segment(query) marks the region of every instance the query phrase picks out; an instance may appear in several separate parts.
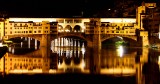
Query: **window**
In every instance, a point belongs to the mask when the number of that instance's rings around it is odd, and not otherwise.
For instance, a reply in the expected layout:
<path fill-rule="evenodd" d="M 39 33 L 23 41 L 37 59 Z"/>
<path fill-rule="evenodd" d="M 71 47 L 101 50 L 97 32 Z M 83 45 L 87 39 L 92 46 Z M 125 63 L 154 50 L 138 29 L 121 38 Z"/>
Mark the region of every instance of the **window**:
<path fill-rule="evenodd" d="M 38 32 L 39 33 L 41 33 L 40 29 Z"/>
<path fill-rule="evenodd" d="M 116 33 L 119 33 L 119 31 L 116 31 Z"/>
<path fill-rule="evenodd" d="M 82 20 L 74 20 L 74 23 L 82 23 Z"/>
<path fill-rule="evenodd" d="M 32 33 L 32 31 L 29 31 L 29 33 Z"/>
<path fill-rule="evenodd" d="M 58 23 L 64 23 L 64 20 L 58 20 Z"/>
<path fill-rule="evenodd" d="M 64 22 L 69 23 L 73 23 L 73 21 L 71 20 L 67 20 Z"/>

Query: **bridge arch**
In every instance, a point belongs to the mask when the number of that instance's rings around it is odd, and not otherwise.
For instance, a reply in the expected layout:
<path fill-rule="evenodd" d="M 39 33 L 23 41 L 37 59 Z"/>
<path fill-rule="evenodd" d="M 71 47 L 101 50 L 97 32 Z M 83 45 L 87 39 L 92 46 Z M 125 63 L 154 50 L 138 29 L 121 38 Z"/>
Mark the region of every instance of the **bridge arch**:
<path fill-rule="evenodd" d="M 32 34 L 28 35 L 8 35 L 4 37 L 2 37 L 9 40 L 10 39 L 21 37 L 25 37 L 29 38 L 29 37 L 33 39 L 35 39 L 39 41 L 43 40 L 42 39 L 42 35 L 35 35 Z"/>
<path fill-rule="evenodd" d="M 59 32 L 64 31 L 64 29 L 62 25 L 58 25 L 58 31 L 61 31 Z"/>
<path fill-rule="evenodd" d="M 81 31 L 81 27 L 79 25 L 75 25 L 73 31 L 76 32 L 80 32 Z"/>
<path fill-rule="evenodd" d="M 110 39 L 115 37 L 119 37 L 133 39 L 131 40 L 137 41 L 137 36 L 133 35 L 123 35 L 117 34 L 119 35 L 112 34 L 114 35 L 102 35 L 101 38 L 101 42 L 106 41 L 104 40 Z"/>
<path fill-rule="evenodd" d="M 76 33 L 72 32 L 74 33 L 59 33 L 57 37 L 55 38 L 64 37 L 76 37 L 84 40 L 85 41 L 89 41 L 89 39 L 85 37 L 83 33 Z"/>
<path fill-rule="evenodd" d="M 64 29 L 65 32 L 72 32 L 72 27 L 70 25 L 66 25 L 66 27 Z"/>
<path fill-rule="evenodd" d="M 106 42 L 106 41 L 110 41 L 108 42 L 113 43 L 119 41 L 124 41 L 126 43 L 124 44 L 131 47 L 134 46 L 134 47 L 137 46 L 135 47 L 142 46 L 142 44 L 138 41 L 132 38 L 127 37 L 123 36 L 125 37 L 121 36 L 113 36 L 111 37 L 105 38 L 105 41 L 103 38 L 103 41 L 101 41 L 102 44 Z M 114 43 L 114 45 L 115 45 L 115 44 Z"/>

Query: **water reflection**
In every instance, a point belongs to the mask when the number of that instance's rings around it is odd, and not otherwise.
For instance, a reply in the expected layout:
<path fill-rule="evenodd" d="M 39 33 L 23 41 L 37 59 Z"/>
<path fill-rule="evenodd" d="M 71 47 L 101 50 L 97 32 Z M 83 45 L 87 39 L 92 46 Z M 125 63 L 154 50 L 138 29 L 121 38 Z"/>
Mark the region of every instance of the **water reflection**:
<path fill-rule="evenodd" d="M 49 74 L 56 73 L 64 73 L 68 72 L 73 73 L 90 73 L 94 71 L 95 70 L 99 70 L 98 72 L 101 74 L 123 75 L 136 75 L 137 71 L 137 64 L 140 64 L 140 62 L 136 62 L 138 56 L 140 60 L 141 58 L 141 62 L 146 62 L 147 57 L 149 52 L 151 53 L 152 60 L 154 60 L 160 63 L 160 61 L 158 61 L 158 57 L 160 56 L 159 50 L 152 50 L 144 48 L 131 48 L 127 47 L 119 46 L 119 48 L 109 47 L 103 47 L 101 51 L 101 55 L 100 58 L 94 57 L 93 56 L 94 52 L 92 51 L 95 49 L 90 49 L 86 47 L 86 42 L 80 39 L 76 38 L 58 38 L 52 41 L 51 42 L 51 47 L 47 48 L 48 47 L 39 47 L 39 43 L 36 40 L 29 38 L 29 40 L 25 40 L 24 42 L 17 43 L 9 47 L 9 51 L 2 59 L 1 57 L 0 67 L 0 71 L 3 72 L 5 71 L 7 74 L 12 73 L 51 73 Z M 96 60 L 100 60 L 100 65 L 99 65 L 95 67 L 93 64 L 96 64 Z"/>

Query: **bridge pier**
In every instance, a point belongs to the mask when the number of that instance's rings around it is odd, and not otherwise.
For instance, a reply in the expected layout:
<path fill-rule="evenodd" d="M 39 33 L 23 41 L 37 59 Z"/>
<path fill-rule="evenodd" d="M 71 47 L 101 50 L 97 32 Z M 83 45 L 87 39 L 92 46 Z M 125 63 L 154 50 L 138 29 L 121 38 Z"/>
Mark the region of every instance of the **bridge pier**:
<path fill-rule="evenodd" d="M 142 38 L 142 47 L 150 46 L 149 45 L 148 32 L 149 31 L 140 31 L 140 35 Z"/>
<path fill-rule="evenodd" d="M 50 47 L 51 43 L 50 39 L 51 41 L 50 36 L 51 35 L 46 34 L 43 34 L 40 42 L 40 47 Z"/>
<path fill-rule="evenodd" d="M 40 42 L 40 46 L 42 54 L 42 62 L 43 60 L 42 69 L 42 73 L 49 73 L 49 66 L 50 68 L 49 61 L 50 63 L 49 59 L 51 50 L 50 46 L 51 47 L 50 35 L 44 34 L 43 33 L 42 38 Z"/>
<path fill-rule="evenodd" d="M 90 26 L 94 26 L 94 33 L 92 37 L 93 38 L 91 42 L 88 41 L 87 46 L 91 52 L 89 55 L 90 57 L 90 72 L 94 74 L 99 74 L 100 73 L 101 63 L 101 58 L 100 60 L 101 56 L 101 31 L 100 22 L 101 24 L 100 19 L 97 18 L 96 20 L 95 18 Z"/>
<path fill-rule="evenodd" d="M 94 54 L 92 55 L 93 57 L 93 70 L 94 68 L 93 73 L 98 74 L 100 73 L 101 63 L 100 64 L 101 60 L 100 57 L 101 59 L 101 45 L 100 34 L 95 34 L 93 37 L 93 46 L 92 46 Z"/>

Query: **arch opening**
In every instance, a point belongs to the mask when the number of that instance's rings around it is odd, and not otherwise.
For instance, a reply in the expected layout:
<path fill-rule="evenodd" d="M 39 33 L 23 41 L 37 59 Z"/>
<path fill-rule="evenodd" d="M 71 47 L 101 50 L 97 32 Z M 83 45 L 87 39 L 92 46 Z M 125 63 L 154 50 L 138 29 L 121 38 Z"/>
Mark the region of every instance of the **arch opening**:
<path fill-rule="evenodd" d="M 81 27 L 78 25 L 75 26 L 73 31 L 76 32 L 80 32 L 81 31 Z"/>
<path fill-rule="evenodd" d="M 134 47 L 138 46 L 136 47 L 141 46 L 140 43 L 130 38 L 118 36 L 115 37 L 112 37 L 107 39 L 103 41 L 102 42 L 102 47 L 108 47 L 108 46 L 112 47 L 116 47 L 122 45 L 120 46 L 130 47 Z"/>
<path fill-rule="evenodd" d="M 66 32 L 72 32 L 72 27 L 69 25 L 67 25 L 64 30 Z"/>

